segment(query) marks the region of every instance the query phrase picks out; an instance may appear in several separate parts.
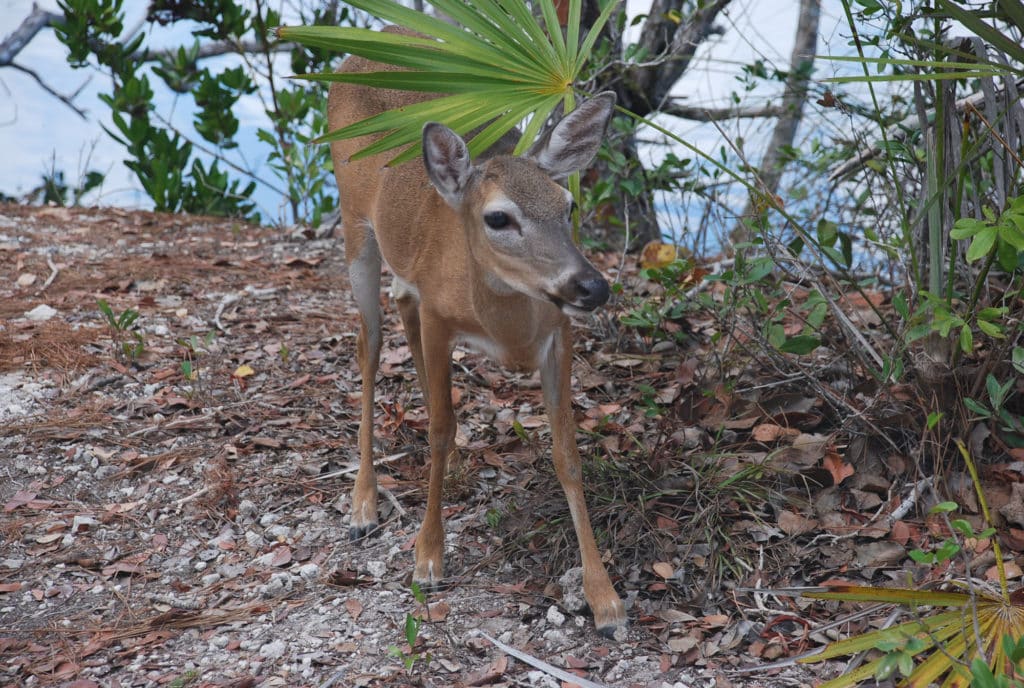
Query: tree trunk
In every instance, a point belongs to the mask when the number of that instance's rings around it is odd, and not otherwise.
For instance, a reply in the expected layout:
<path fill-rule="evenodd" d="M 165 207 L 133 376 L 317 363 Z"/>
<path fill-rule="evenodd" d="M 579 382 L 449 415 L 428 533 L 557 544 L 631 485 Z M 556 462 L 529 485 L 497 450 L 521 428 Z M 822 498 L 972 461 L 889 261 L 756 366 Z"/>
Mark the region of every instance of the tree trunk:
<path fill-rule="evenodd" d="M 653 0 L 638 41 L 649 57 L 642 65 L 632 64 L 600 72 L 591 88 L 595 92 L 610 90 L 616 92 L 619 105 L 642 117 L 658 112 L 667 103 L 670 90 L 689 66 L 697 48 L 706 38 L 714 33 L 714 21 L 732 0 L 715 0 L 685 16 L 681 22 L 672 21 L 684 10 L 685 0 Z M 654 207 L 653 194 L 648 191 L 637 197 L 621 194 L 617 196 L 614 207 L 604 211 L 616 219 L 606 223 L 605 231 L 618 227 L 629 218 L 630 248 L 636 249 L 653 240 L 660 240 L 661 233 Z M 602 30 L 603 38 L 611 43 L 611 56 L 622 55 L 622 37 L 613 18 Z M 617 148 L 630 160 L 637 161 L 639 173 L 643 173 L 642 164 L 638 161 L 636 136 L 629 133 L 616 143 Z M 584 0 L 581 20 L 584 30 L 590 28 L 600 12 L 599 0 Z M 610 172 L 599 161 L 595 165 L 596 174 L 610 176 Z"/>
<path fill-rule="evenodd" d="M 789 159 L 788 150 L 792 148 L 801 119 L 816 50 L 820 12 L 820 0 L 801 0 L 796 36 L 790 60 L 790 69 L 786 79 L 783 97 L 784 114 L 780 115 L 776 123 L 771 139 L 760 166 L 757 187 L 760 192 L 769 196 L 776 194 L 785 166 Z M 749 229 L 741 220 L 759 212 L 757 208 L 765 205 L 753 194 L 731 235 L 733 243 L 743 242 L 749 239 Z"/>

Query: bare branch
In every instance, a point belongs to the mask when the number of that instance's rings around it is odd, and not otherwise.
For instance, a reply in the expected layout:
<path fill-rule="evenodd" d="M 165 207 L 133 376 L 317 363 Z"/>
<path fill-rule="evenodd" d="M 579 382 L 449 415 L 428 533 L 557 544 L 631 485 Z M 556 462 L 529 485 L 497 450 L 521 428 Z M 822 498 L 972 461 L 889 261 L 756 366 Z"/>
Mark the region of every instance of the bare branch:
<path fill-rule="evenodd" d="M 674 102 L 670 102 L 660 108 L 659 113 L 699 122 L 707 122 L 737 119 L 760 118 L 772 118 L 779 117 L 787 112 L 787 107 L 780 105 L 768 105 L 740 107 L 714 108 L 682 105 Z"/>
<path fill-rule="evenodd" d="M 32 77 L 38 84 L 42 88 L 47 92 L 62 102 L 71 109 L 83 119 L 87 119 L 86 112 L 74 104 L 71 97 L 66 96 L 57 92 L 44 82 L 40 76 L 34 71 L 30 69 L 14 63 L 11 63 L 6 66 L 16 69 L 25 73 Z"/>
<path fill-rule="evenodd" d="M 862 149 L 851 159 L 837 166 L 829 175 L 829 181 L 834 182 L 861 169 L 868 162 L 882 155 L 884 149 L 880 146 L 875 146 L 870 148 Z M 886 138 L 890 141 L 903 141 L 909 133 L 918 131 L 920 127 L 920 119 L 917 114 L 913 114 L 901 121 L 890 126 L 886 131 Z M 982 103 L 985 99 L 985 94 L 980 91 L 956 101 L 954 105 L 956 112 L 961 113 Z M 1024 89 L 1024 77 L 1013 82 L 1017 90 Z M 1005 97 L 1009 87 L 1005 87 L 998 92 L 999 97 Z"/>
<path fill-rule="evenodd" d="M 288 52 L 297 47 L 295 43 L 285 43 L 269 44 L 261 40 L 244 40 L 239 42 L 223 41 L 214 42 L 200 45 L 197 57 L 198 60 L 230 54 L 239 53 L 254 54 Z M 165 59 L 173 60 L 177 53 L 177 49 L 158 51 L 143 50 L 133 54 L 132 58 L 144 61 L 160 61 Z"/>
<path fill-rule="evenodd" d="M 13 60 L 38 32 L 62 21 L 63 16 L 43 10 L 34 3 L 31 12 L 14 31 L 0 42 L 0 67 L 11 65 Z"/>
<path fill-rule="evenodd" d="M 639 43 L 647 55 L 665 57 L 654 63 L 641 66 L 634 66 L 626 77 L 626 82 L 632 84 L 633 100 L 643 100 L 648 112 L 659 110 L 672 88 L 689 66 L 699 45 L 710 35 L 715 33 L 714 23 L 719 14 L 730 4 L 731 0 L 714 0 L 693 12 L 684 24 L 676 24 L 671 17 L 679 13 L 682 3 L 678 0 L 653 0 Z M 635 107 L 640 103 L 633 102 L 633 110 L 641 114 Z"/>

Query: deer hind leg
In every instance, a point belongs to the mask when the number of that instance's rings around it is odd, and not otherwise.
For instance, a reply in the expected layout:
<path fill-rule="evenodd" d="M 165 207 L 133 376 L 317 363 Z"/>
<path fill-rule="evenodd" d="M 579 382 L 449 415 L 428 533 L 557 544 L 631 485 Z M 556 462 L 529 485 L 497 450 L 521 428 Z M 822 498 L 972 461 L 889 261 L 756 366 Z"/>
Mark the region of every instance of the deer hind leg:
<path fill-rule="evenodd" d="M 552 433 L 552 455 L 557 476 L 565 493 L 581 552 L 584 594 L 593 615 L 597 631 L 611 638 L 617 628 L 625 626 L 627 621 L 624 604 L 614 590 L 598 550 L 586 506 L 581 477 L 581 462 L 575 438 L 575 424 L 571 407 L 571 348 L 569 328 L 567 324 L 553 335 L 552 340 L 540 362 L 541 380 Z"/>
<path fill-rule="evenodd" d="M 352 493 L 352 504 L 349 540 L 357 540 L 370 534 L 378 528 L 377 497 L 377 484 L 373 460 L 373 425 L 375 378 L 379 365 L 382 337 L 382 316 L 380 304 L 381 257 L 372 226 L 366 225 L 361 247 L 347 242 L 346 248 L 351 247 L 358 251 L 354 257 L 349 257 L 349 276 L 361 323 L 357 344 L 357 355 L 362 381 L 361 414 L 358 439 L 360 458 L 359 467 Z"/>
<path fill-rule="evenodd" d="M 430 472 L 426 513 L 416 541 L 413 580 L 423 588 L 437 588 L 443 579 L 443 564 L 444 534 L 442 516 L 442 504 L 444 481 L 447 464 L 456 450 L 455 441 L 456 424 L 451 397 L 451 335 L 441 323 L 431 318 L 427 318 L 422 321 L 421 341 L 423 349 L 429 412 Z"/>
<path fill-rule="evenodd" d="M 414 287 L 395 275 L 393 281 L 392 290 L 404 327 L 407 341 L 413 360 L 419 385 L 424 397 L 424 402 L 429 409 L 429 393 L 424 360 L 419 309 L 420 300 L 418 293 Z"/>

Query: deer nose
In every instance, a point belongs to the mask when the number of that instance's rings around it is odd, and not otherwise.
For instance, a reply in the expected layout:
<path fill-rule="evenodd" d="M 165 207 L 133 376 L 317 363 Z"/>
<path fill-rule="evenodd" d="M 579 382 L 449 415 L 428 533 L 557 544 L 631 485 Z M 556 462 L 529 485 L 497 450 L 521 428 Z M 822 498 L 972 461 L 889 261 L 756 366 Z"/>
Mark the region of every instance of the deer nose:
<path fill-rule="evenodd" d="M 577 305 L 582 308 L 588 310 L 593 310 L 607 302 L 610 294 L 609 286 L 607 281 L 601 277 L 594 277 L 585 279 L 577 282 Z"/>

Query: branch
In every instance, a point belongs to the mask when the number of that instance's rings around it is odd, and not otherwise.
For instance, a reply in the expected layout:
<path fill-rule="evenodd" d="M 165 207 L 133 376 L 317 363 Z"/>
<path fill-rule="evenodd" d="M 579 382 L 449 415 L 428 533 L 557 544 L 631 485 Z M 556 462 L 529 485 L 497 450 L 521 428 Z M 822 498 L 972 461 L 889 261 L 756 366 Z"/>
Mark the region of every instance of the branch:
<path fill-rule="evenodd" d="M 784 106 L 778 105 L 769 105 L 740 107 L 714 108 L 682 105 L 674 102 L 670 102 L 659 109 L 659 113 L 678 117 L 699 122 L 708 122 L 728 120 L 740 118 L 772 118 L 779 117 L 787 113 L 788 109 Z"/>
<path fill-rule="evenodd" d="M 42 79 L 35 71 L 17 64 L 9 63 L 8 66 L 23 72 L 30 76 L 47 92 L 64 103 L 84 120 L 87 120 L 86 112 L 74 104 L 71 97 L 66 96 L 57 92 L 45 83 Z"/>
<path fill-rule="evenodd" d="M 280 43 L 269 45 L 263 40 L 244 40 L 239 42 L 223 41 L 209 43 L 200 45 L 196 60 L 203 59 L 234 53 L 257 53 L 261 54 L 266 51 L 273 52 L 288 52 L 297 47 L 295 43 Z M 177 49 L 158 51 L 142 50 L 131 55 L 133 59 L 150 62 L 166 60 L 173 60 L 177 54 Z"/>
<path fill-rule="evenodd" d="M 0 67 L 11 65 L 13 60 L 17 55 L 31 40 L 41 30 L 59 23 L 63 21 L 63 16 L 41 9 L 34 3 L 31 12 L 14 31 L 5 38 L 0 44 Z"/>
<path fill-rule="evenodd" d="M 694 11 L 685 22 L 675 26 L 669 40 L 665 42 L 667 26 L 674 26 L 668 16 L 668 10 L 672 8 L 666 6 L 670 0 L 654 0 L 641 40 L 649 56 L 664 53 L 665 59 L 657 64 L 638 67 L 632 75 L 640 93 L 652 111 L 659 109 L 666 99 L 671 89 L 690 65 L 698 47 L 709 36 L 716 32 L 714 22 L 722 11 L 730 4 L 731 0 L 715 0 Z"/>
<path fill-rule="evenodd" d="M 848 175 L 858 171 L 868 162 L 882 155 L 883 151 L 882 146 L 875 146 L 857 152 L 853 158 L 840 165 L 829 174 L 829 182 L 834 182 Z M 920 120 L 916 113 L 887 128 L 886 137 L 891 141 L 902 141 L 911 133 L 917 131 L 920 127 Z M 985 94 L 981 91 L 956 101 L 954 105 L 956 112 L 962 113 L 969 108 L 977 106 L 985 100 Z M 1013 82 L 1017 90 L 1024 89 L 1024 77 Z M 1008 85 L 996 93 L 1005 97 Z"/>

